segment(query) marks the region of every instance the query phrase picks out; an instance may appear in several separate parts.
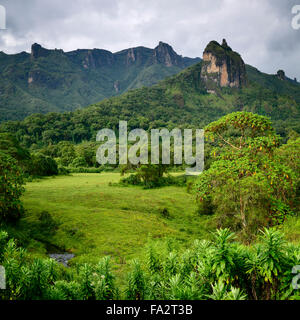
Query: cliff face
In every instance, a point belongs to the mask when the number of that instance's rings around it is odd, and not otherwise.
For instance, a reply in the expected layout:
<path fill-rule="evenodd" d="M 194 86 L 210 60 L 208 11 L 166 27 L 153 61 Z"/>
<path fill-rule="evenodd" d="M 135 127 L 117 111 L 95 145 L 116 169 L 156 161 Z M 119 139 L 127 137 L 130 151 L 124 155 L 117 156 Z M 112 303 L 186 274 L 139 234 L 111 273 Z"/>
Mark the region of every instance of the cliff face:
<path fill-rule="evenodd" d="M 201 78 L 204 82 L 208 91 L 213 91 L 216 87 L 225 87 L 240 88 L 246 85 L 246 71 L 244 62 L 239 54 L 233 51 L 227 44 L 226 40 L 224 39 L 221 46 L 218 42 L 214 41 L 209 43 L 204 51 L 203 56 L 203 61 L 201 73 Z"/>
<path fill-rule="evenodd" d="M 184 59 L 175 52 L 171 46 L 165 43 L 159 41 L 159 45 L 154 49 L 154 54 L 153 52 L 154 58 L 154 62 L 163 64 L 168 67 L 175 66 L 185 67 L 184 64 Z"/>

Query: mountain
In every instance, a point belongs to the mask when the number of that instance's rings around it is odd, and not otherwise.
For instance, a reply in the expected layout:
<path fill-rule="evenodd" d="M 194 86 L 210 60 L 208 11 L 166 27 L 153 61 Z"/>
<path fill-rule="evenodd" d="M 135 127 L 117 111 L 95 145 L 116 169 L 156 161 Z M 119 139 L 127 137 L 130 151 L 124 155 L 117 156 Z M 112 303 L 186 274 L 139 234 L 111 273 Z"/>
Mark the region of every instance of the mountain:
<path fill-rule="evenodd" d="M 200 57 L 193 59 L 178 55 L 171 46 L 160 41 L 158 46 L 153 49 L 142 47 L 131 48 L 115 53 L 100 49 L 81 49 L 69 52 L 57 49 L 49 50 L 36 43 L 32 45 L 31 54 L 24 52 L 18 54 L 10 55 L 0 52 L 0 121 L 21 119 L 33 113 L 61 112 L 73 110 L 102 100 L 109 97 L 121 94 L 130 89 L 145 86 L 150 86 L 167 77 L 175 74 L 187 67 L 200 61 Z"/>
<path fill-rule="evenodd" d="M 103 128 L 111 128 L 117 131 L 119 120 L 128 120 L 128 129 L 141 128 L 148 130 L 154 128 L 201 128 L 224 115 L 236 111 L 248 111 L 270 117 L 278 133 L 286 138 L 292 129 L 300 134 L 300 84 L 294 80 L 288 78 L 280 72 L 273 75 L 263 73 L 251 66 L 243 64 L 240 56 L 227 49 L 222 52 L 223 57 L 218 64 L 219 68 L 214 72 L 206 74 L 210 61 L 204 57 L 208 52 L 205 49 L 202 61 L 185 69 L 178 74 L 164 80 L 153 86 L 130 90 L 119 96 L 113 97 L 79 110 L 73 112 L 41 114 L 34 114 L 21 121 L 11 121 L 4 123 L 0 126 L 0 131 L 15 133 L 17 137 L 24 145 L 35 149 L 47 145 L 55 144 L 61 141 L 68 141 L 79 143 L 85 140 L 95 141 L 97 131 Z M 218 61 L 214 59 L 223 46 L 215 42 L 213 48 L 210 46 L 211 61 Z M 234 54 L 236 65 L 231 61 Z M 213 88 L 208 86 L 213 84 Z"/>
<path fill-rule="evenodd" d="M 206 89 L 209 90 L 213 93 L 216 87 L 232 87 L 239 88 L 246 85 L 246 71 L 244 62 L 241 57 L 238 53 L 233 51 L 228 45 L 224 38 L 221 46 L 217 41 L 211 41 L 207 46 L 204 51 L 203 56 L 203 63 L 202 68 L 201 77 L 204 81 L 206 85 Z"/>

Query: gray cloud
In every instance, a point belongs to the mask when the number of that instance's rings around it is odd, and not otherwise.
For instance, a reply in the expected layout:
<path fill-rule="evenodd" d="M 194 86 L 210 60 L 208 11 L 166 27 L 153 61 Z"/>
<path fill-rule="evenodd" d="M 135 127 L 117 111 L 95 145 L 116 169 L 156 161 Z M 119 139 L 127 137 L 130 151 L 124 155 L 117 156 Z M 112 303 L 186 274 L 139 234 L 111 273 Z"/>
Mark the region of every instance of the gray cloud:
<path fill-rule="evenodd" d="M 274 73 L 280 68 L 285 70 L 288 76 L 300 78 L 299 50 L 300 46 L 300 30 L 293 30 L 291 26 L 292 15 L 291 10 L 294 5 L 300 2 L 295 0 L 182 0 L 102 0 L 2 0 L 1 4 L 5 6 L 7 11 L 7 30 L 0 30 L 0 50 L 10 53 L 29 51 L 32 43 L 37 42 L 48 48 L 61 48 L 67 51 L 79 48 L 103 48 L 114 52 L 122 49 L 141 45 L 154 48 L 160 40 L 171 44 L 178 53 L 189 57 L 201 56 L 206 44 L 211 40 L 219 40 L 225 38 L 233 49 L 240 52 L 246 63 L 250 64 L 265 72 Z"/>

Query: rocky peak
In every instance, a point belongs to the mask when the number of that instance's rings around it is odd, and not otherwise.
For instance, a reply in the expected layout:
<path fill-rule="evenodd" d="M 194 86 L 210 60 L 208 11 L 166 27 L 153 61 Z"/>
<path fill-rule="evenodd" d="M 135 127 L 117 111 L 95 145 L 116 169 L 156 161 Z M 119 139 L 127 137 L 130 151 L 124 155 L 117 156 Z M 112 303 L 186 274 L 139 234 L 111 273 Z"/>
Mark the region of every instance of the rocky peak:
<path fill-rule="evenodd" d="M 286 80 L 285 72 L 282 70 L 278 70 L 277 73 L 277 78 L 281 80 Z"/>
<path fill-rule="evenodd" d="M 227 42 L 224 38 L 221 45 L 216 41 L 211 41 L 207 46 L 203 54 L 203 61 L 201 73 L 201 79 L 205 82 L 207 90 L 214 90 L 216 86 L 223 87 L 229 87 L 240 88 L 246 84 L 246 71 L 244 62 L 239 54 L 235 52 L 228 46 Z"/>
<path fill-rule="evenodd" d="M 158 46 L 154 49 L 154 59 L 156 63 L 161 63 L 167 66 L 168 67 L 175 66 L 173 65 L 178 66 L 182 65 L 183 61 L 182 63 L 183 58 L 180 56 L 176 54 L 176 53 L 171 46 L 164 42 L 160 41 Z"/>
<path fill-rule="evenodd" d="M 36 59 L 40 57 L 45 57 L 49 55 L 50 51 L 42 47 L 40 44 L 34 43 L 31 48 L 31 57 L 35 59 Z"/>
<path fill-rule="evenodd" d="M 222 41 L 222 45 L 221 45 L 224 49 L 231 50 L 232 50 L 228 45 L 226 39 L 223 39 Z"/>

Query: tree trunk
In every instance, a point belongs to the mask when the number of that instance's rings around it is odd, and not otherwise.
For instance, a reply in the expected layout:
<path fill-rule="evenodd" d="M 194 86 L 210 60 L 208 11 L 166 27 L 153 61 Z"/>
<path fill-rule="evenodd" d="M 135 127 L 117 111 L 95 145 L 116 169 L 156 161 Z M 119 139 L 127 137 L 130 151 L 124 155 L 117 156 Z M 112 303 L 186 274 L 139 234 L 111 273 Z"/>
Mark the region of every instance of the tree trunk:
<path fill-rule="evenodd" d="M 245 212 L 245 208 L 243 202 L 242 196 L 240 196 L 240 211 L 242 223 L 244 229 L 246 229 L 247 226 L 246 221 Z"/>

